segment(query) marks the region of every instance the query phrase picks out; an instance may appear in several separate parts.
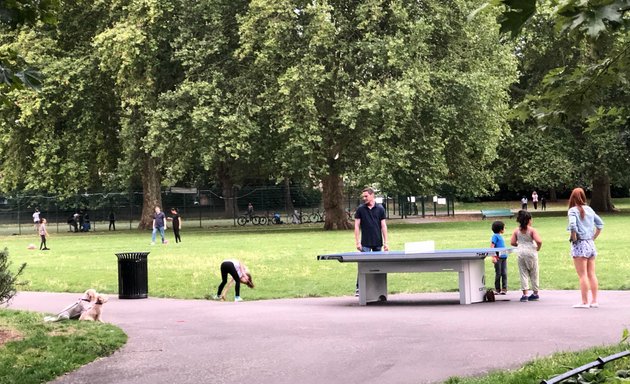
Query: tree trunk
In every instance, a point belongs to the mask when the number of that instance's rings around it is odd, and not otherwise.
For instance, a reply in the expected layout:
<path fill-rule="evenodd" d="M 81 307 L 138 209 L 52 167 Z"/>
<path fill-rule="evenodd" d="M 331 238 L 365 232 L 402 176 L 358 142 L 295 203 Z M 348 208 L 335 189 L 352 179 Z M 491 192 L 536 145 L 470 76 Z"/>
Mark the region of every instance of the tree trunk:
<path fill-rule="evenodd" d="M 230 169 L 228 163 L 223 162 L 218 165 L 216 176 L 221 184 L 224 200 L 224 213 L 226 217 L 231 218 L 235 217 L 235 213 L 238 212 L 237 203 L 236 199 L 237 195 L 235 191 L 235 187 L 232 177 L 230 173 Z"/>
<path fill-rule="evenodd" d="M 610 190 L 610 177 L 606 174 L 601 175 L 596 175 L 593 179 L 593 188 L 590 205 L 595 211 L 600 212 L 611 212 L 616 211 L 612 201 Z"/>
<path fill-rule="evenodd" d="M 234 186 L 230 178 L 225 180 L 221 181 L 223 187 L 222 192 L 223 190 L 224 202 L 224 208 L 225 216 L 231 218 L 235 217 L 235 212 L 237 211 L 236 206 L 236 202 L 235 200 L 236 196 Z"/>
<path fill-rule="evenodd" d="M 293 212 L 294 208 L 291 191 L 290 180 L 288 177 L 285 177 L 283 183 L 284 181 L 284 194 L 285 208 L 287 212 L 290 216 Z"/>
<path fill-rule="evenodd" d="M 145 153 L 143 163 L 143 172 L 142 176 L 143 192 L 143 204 L 141 220 L 138 226 L 139 229 L 152 229 L 153 215 L 157 206 L 163 209 L 161 199 L 161 178 L 156 166 L 156 160 Z"/>
<path fill-rule="evenodd" d="M 322 178 L 323 192 L 323 199 L 325 214 L 325 220 L 324 229 L 328 230 L 339 229 L 350 229 L 354 226 L 349 222 L 343 207 L 344 198 L 343 191 L 343 181 L 340 175 L 332 174 Z"/>
<path fill-rule="evenodd" d="M 551 201 L 556 202 L 557 200 L 557 192 L 555 188 L 550 188 L 549 192 L 549 196 L 548 201 Z"/>

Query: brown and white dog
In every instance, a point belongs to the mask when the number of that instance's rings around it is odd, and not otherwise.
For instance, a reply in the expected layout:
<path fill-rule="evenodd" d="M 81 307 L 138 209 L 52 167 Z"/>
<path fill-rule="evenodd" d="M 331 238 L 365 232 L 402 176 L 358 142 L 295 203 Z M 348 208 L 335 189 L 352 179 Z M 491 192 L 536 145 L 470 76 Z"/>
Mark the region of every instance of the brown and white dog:
<path fill-rule="evenodd" d="M 81 314 L 79 320 L 93 321 L 97 321 L 102 322 L 102 308 L 103 304 L 107 302 L 108 300 L 107 296 L 100 294 L 98 294 L 94 303 L 91 307 Z"/>
<path fill-rule="evenodd" d="M 71 319 L 76 319 L 80 317 L 82 313 L 86 311 L 97 298 L 97 294 L 96 290 L 92 289 L 88 289 L 79 300 L 65 308 L 59 313 L 55 316 L 46 316 L 43 321 L 49 322 L 53 322 Z"/>

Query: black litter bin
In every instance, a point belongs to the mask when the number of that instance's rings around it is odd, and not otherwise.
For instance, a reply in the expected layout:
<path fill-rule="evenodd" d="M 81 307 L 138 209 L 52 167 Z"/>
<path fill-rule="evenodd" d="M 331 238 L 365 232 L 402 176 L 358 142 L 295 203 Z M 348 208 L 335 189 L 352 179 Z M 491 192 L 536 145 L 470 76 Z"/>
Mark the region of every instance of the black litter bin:
<path fill-rule="evenodd" d="M 118 277 L 119 299 L 139 299 L 148 297 L 148 282 L 147 259 L 149 252 L 126 252 L 115 254 L 118 258 Z"/>

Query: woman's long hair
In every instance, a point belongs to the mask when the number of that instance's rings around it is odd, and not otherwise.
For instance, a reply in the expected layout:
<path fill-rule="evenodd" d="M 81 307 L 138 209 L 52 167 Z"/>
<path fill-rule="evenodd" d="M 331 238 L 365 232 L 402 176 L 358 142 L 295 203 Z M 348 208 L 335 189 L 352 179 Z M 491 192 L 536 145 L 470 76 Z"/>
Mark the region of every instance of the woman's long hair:
<path fill-rule="evenodd" d="M 586 199 L 585 191 L 581 188 L 575 188 L 572 192 L 569 199 L 569 209 L 573 207 L 577 207 L 580 213 L 580 217 L 583 219 L 585 216 L 585 212 L 583 206 L 587 204 Z"/>
<path fill-rule="evenodd" d="M 520 210 L 517 215 L 516 220 L 519 224 L 519 229 L 523 232 L 527 231 L 528 225 L 529 223 L 532 218 L 531 214 L 528 211 L 524 210 Z"/>
<path fill-rule="evenodd" d="M 253 289 L 255 286 L 253 282 L 252 277 L 250 273 L 245 274 L 248 276 L 248 282 L 246 284 L 248 287 Z"/>

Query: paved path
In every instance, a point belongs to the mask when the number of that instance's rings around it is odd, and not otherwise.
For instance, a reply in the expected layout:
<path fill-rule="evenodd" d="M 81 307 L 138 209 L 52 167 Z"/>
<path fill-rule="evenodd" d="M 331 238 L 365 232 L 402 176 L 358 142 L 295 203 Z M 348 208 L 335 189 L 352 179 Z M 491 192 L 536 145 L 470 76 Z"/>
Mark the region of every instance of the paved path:
<path fill-rule="evenodd" d="M 600 309 L 571 309 L 579 294 L 574 291 L 541 291 L 541 302 L 519 303 L 519 292 L 511 292 L 499 302 L 459 305 L 459 293 L 392 295 L 388 303 L 359 307 L 355 297 L 274 300 L 236 303 L 193 300 L 154 299 L 124 300 L 112 296 L 104 308 L 104 319 L 119 326 L 129 335 L 128 344 L 110 357 L 98 360 L 58 379 L 54 383 L 152 384 L 221 383 L 249 382 L 253 384 L 336 383 L 438 383 L 452 376 L 480 375 L 496 369 L 514 368 L 531 359 L 558 351 L 577 350 L 592 346 L 619 342 L 623 328 L 630 328 L 630 291 L 602 291 Z M 20 292 L 12 302 L 11 308 L 54 313 L 75 300 L 78 294 Z"/>

